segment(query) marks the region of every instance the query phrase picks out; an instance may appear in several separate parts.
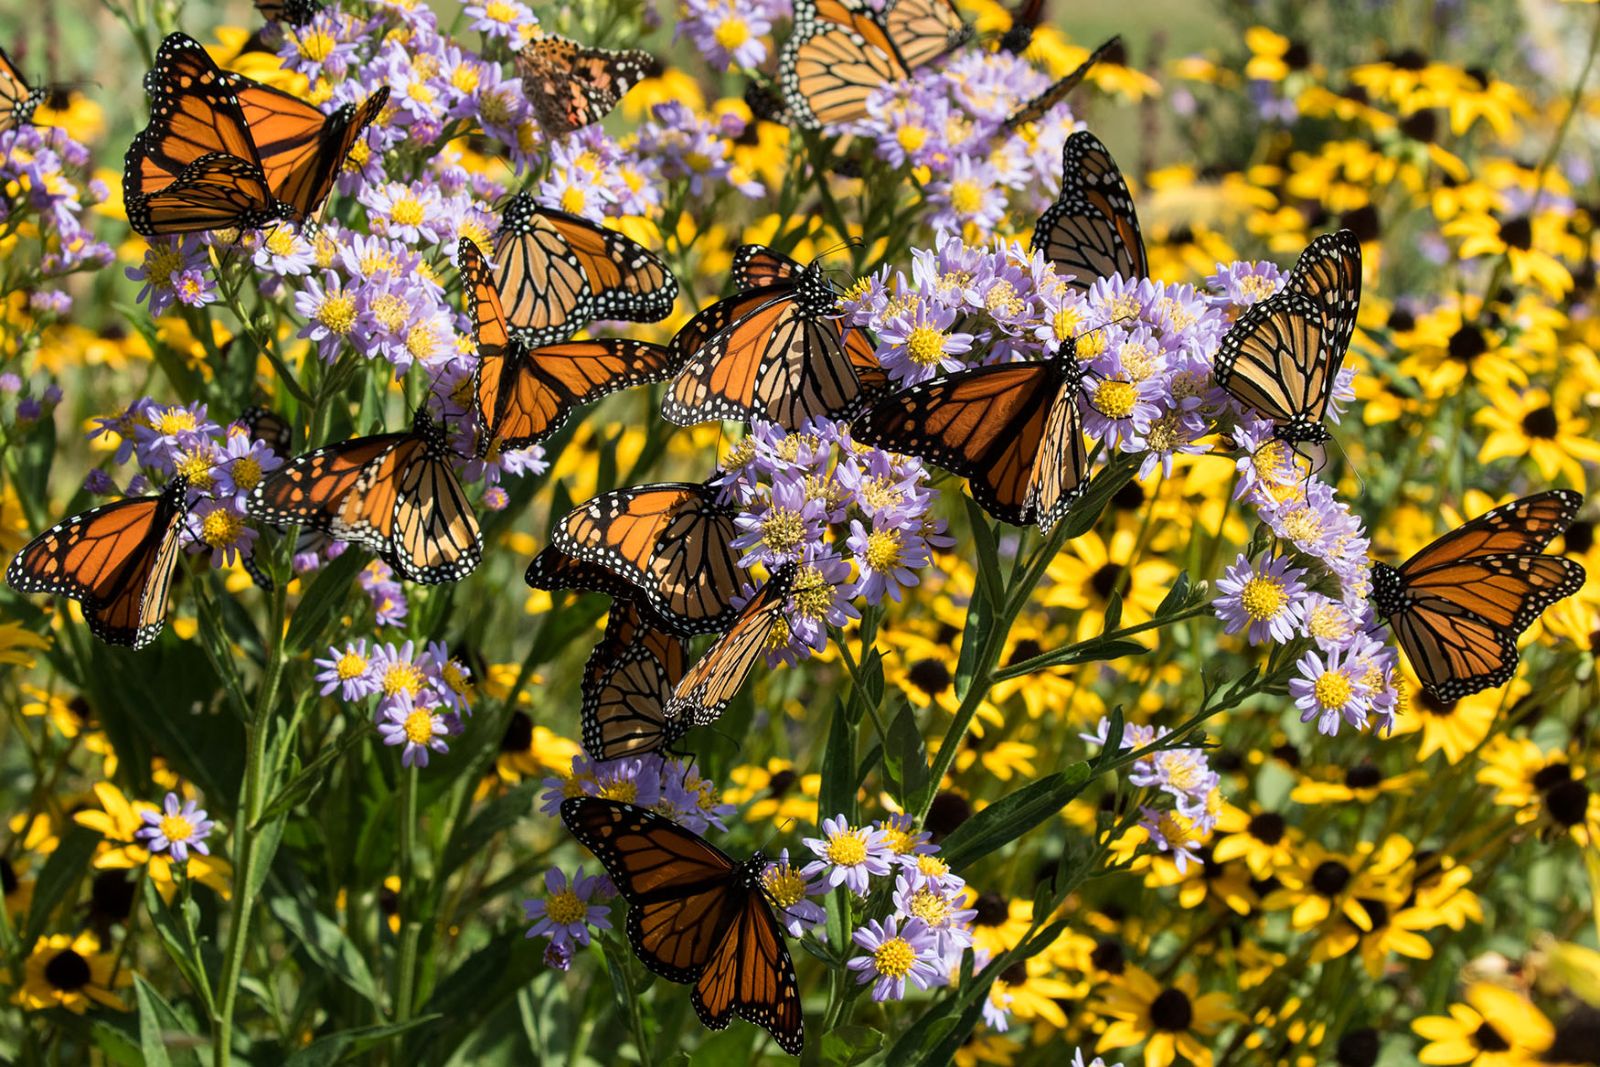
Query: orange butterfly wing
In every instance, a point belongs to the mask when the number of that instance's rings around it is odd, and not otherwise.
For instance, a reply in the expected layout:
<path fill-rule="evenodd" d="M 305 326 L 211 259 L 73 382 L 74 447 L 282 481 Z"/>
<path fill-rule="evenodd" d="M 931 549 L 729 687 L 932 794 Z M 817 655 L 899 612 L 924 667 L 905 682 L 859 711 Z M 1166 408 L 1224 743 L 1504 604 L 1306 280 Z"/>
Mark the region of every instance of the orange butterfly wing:
<path fill-rule="evenodd" d="M 501 386 L 500 413 L 494 424 L 494 439 L 503 450 L 523 448 L 547 438 L 564 424 L 575 409 L 620 390 L 664 379 L 671 370 L 669 351 L 661 346 L 630 339 L 601 339 L 544 346 L 516 355 Z"/>
<path fill-rule="evenodd" d="M 666 708 L 674 687 L 685 672 L 687 653 L 685 642 L 647 617 L 632 599 L 614 602 L 604 636 L 592 651 L 585 668 L 580 718 L 584 750 L 597 760 L 611 760 L 666 749 L 681 735 L 686 724 L 669 716 Z"/>
<path fill-rule="evenodd" d="M 526 95 L 532 105 L 540 126 L 547 136 L 559 137 L 604 118 L 637 82 L 646 77 L 654 61 L 649 53 L 638 50 L 618 51 L 588 47 L 554 34 L 538 34 L 517 55 L 514 61 Z"/>
<path fill-rule="evenodd" d="M 390 89 L 383 85 L 358 106 L 346 105 L 330 115 L 301 100 L 275 88 L 233 75 L 236 93 L 268 182 L 276 198 L 292 206 L 296 222 L 314 215 L 326 198 L 352 149 L 387 104 Z"/>
<path fill-rule="evenodd" d="M 872 13 L 835 0 L 796 0 L 794 7 L 794 29 L 780 56 L 779 79 L 786 103 L 803 127 L 814 129 L 861 119 L 867 115 L 866 100 L 876 89 L 909 76 L 910 67 L 899 54 L 891 38 Z"/>
<path fill-rule="evenodd" d="M 758 661 L 762 660 L 778 633 L 787 638 L 785 620 L 786 602 L 797 572 L 793 563 L 781 567 L 745 605 L 732 627 L 713 644 L 677 685 L 666 708 L 667 718 L 687 720 L 698 727 L 715 722 L 741 688 Z"/>

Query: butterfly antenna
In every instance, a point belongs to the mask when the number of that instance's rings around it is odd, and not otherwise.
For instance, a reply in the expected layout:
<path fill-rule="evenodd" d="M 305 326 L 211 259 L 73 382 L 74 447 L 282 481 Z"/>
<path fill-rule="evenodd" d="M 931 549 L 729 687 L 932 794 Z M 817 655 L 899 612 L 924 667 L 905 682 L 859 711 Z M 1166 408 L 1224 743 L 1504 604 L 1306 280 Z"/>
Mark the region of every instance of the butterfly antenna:
<path fill-rule="evenodd" d="M 1357 483 L 1357 495 L 1362 496 L 1365 492 L 1365 483 L 1355 463 L 1343 446 L 1341 441 L 1335 436 L 1330 436 L 1329 440 L 1333 443 L 1343 460 L 1344 465 L 1355 479 Z"/>
<path fill-rule="evenodd" d="M 766 837 L 758 847 L 757 851 L 765 855 L 767 848 L 775 837 L 787 832 L 787 827 L 796 821 L 791 817 L 786 817 L 781 820 L 771 829 Z"/>

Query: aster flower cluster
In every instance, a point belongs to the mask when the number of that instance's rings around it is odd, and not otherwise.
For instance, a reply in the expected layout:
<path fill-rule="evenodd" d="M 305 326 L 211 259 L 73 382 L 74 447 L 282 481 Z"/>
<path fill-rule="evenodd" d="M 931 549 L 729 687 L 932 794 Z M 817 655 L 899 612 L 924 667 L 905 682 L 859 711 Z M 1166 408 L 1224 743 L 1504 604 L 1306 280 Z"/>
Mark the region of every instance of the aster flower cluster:
<path fill-rule="evenodd" d="M 1223 805 L 1219 775 L 1211 768 L 1206 751 L 1200 747 L 1174 746 L 1147 753 L 1129 766 L 1126 779 L 1134 786 L 1155 791 L 1153 799 L 1141 805 L 1139 825 L 1160 852 L 1169 854 L 1181 874 L 1189 863 L 1203 862 L 1198 851 L 1214 830 Z M 1172 732 L 1164 727 L 1124 723 L 1116 751 L 1140 750 L 1162 741 Z M 1093 733 L 1079 734 L 1082 739 L 1103 748 L 1108 744 L 1111 725 L 1109 718 L 1102 718 Z"/>
<path fill-rule="evenodd" d="M 750 3 L 733 0 L 686 0 L 680 8 L 674 32 L 674 40 L 686 38 L 710 67 L 721 72 L 733 68 L 751 70 L 758 69 L 771 53 L 767 37 L 776 21 L 791 17 L 792 11 L 791 0 L 760 0 Z"/>
<path fill-rule="evenodd" d="M 464 729 L 463 715 L 470 714 L 473 694 L 470 669 L 458 659 L 452 658 L 443 642 L 430 642 L 419 652 L 409 640 L 397 647 L 393 642 L 369 647 L 364 639 L 329 648 L 326 656 L 313 661 L 319 670 L 315 677 L 323 696 L 337 694 L 342 701 L 353 704 L 378 696 L 372 719 L 385 745 L 402 747 L 402 765 L 426 767 L 431 753 L 447 753 L 449 738 L 459 735 Z"/>
<path fill-rule="evenodd" d="M 552 817 L 558 815 L 561 801 L 571 796 L 588 795 L 621 801 L 652 810 L 698 834 L 713 828 L 726 833 L 726 819 L 734 814 L 735 807 L 722 801 L 716 787 L 701 775 L 692 760 L 633 757 L 597 762 L 580 755 L 573 757 L 569 773 L 545 778 L 540 811 Z"/>
<path fill-rule="evenodd" d="M 738 505 L 736 548 L 743 551 L 741 563 L 775 569 L 788 562 L 800 564 L 790 596 L 786 639 L 769 653 L 769 661 L 794 663 L 826 648 L 829 627 L 841 627 L 860 616 L 855 600 L 871 605 L 901 598 L 903 588 L 917 585 L 935 550 L 953 545 L 942 521 L 930 513 L 938 492 L 926 485 L 927 472 L 919 461 L 854 444 L 844 423 L 815 418 L 794 434 L 768 423 L 756 423 L 725 459 L 718 483 L 722 501 Z"/>
<path fill-rule="evenodd" d="M 590 928 L 610 930 L 608 902 L 617 895 L 615 888 L 605 874 L 585 876 L 580 865 L 569 878 L 560 868 L 551 867 L 544 877 L 545 895 L 523 900 L 524 917 L 532 924 L 524 935 L 528 938 L 543 937 L 547 942 L 544 959 L 547 966 L 562 971 L 569 969 L 574 948 L 588 945 L 591 938 Z"/>
<path fill-rule="evenodd" d="M 38 251 L 25 254 L 14 247 L 7 251 L 8 263 L 26 265 L 30 276 L 7 279 L 13 287 L 30 291 L 30 309 L 36 316 L 57 317 L 71 309 L 70 295 L 56 287 L 60 279 L 75 272 L 105 268 L 113 259 L 112 249 L 90 233 L 83 223 L 84 209 L 105 201 L 109 194 L 104 182 L 90 176 L 90 151 L 62 130 L 25 124 L 0 132 L 0 228 L 10 239 L 37 242 Z"/>

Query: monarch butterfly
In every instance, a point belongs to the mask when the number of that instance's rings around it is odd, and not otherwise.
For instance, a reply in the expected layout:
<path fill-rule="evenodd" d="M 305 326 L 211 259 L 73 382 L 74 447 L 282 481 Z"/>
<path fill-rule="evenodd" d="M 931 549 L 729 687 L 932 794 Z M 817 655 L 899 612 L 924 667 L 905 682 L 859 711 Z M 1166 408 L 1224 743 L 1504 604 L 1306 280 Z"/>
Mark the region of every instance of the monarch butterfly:
<path fill-rule="evenodd" d="M 796 565 L 790 562 L 776 571 L 742 608 L 732 627 L 713 644 L 676 686 L 665 711 L 669 719 L 704 726 L 716 721 L 739 691 L 756 664 L 773 645 L 773 637 L 780 646 L 789 634 L 784 619 L 787 599 L 795 581 Z"/>
<path fill-rule="evenodd" d="M 634 340 L 612 339 L 563 343 L 528 350 L 512 339 L 492 273 L 475 244 L 469 239 L 461 239 L 458 255 L 472 315 L 479 360 L 474 372 L 475 407 L 479 425 L 479 455 L 486 455 L 492 448 L 519 449 L 544 439 L 564 424 L 574 409 L 620 389 L 663 379 L 669 371 L 668 351 L 660 346 Z"/>
<path fill-rule="evenodd" d="M 298 26 L 310 22 L 326 6 L 321 0 L 255 0 L 254 5 L 257 10 L 267 21 L 282 22 Z"/>
<path fill-rule="evenodd" d="M 1001 37 L 999 44 L 1001 50 L 1016 55 L 1022 55 L 1031 45 L 1034 32 L 1041 23 L 1045 12 L 1045 0 L 1021 0 L 1017 7 L 1011 11 L 1011 26 Z"/>
<path fill-rule="evenodd" d="M 452 455 L 443 426 L 434 422 L 424 407 L 417 410 L 411 431 L 351 439 L 304 454 L 265 477 L 248 498 L 248 511 L 257 518 L 281 525 L 300 525 L 325 532 L 336 539 L 369 548 L 405 578 L 425 585 L 459 580 L 474 571 L 481 558 L 482 544 L 477 520 L 449 463 Z"/>
<path fill-rule="evenodd" d="M 4 50 L 0 48 L 0 133 L 29 124 L 38 106 L 44 102 L 48 94 L 42 89 L 31 89 Z"/>
<path fill-rule="evenodd" d="M 252 405 L 241 413 L 238 421 L 243 424 L 251 438 L 262 442 L 280 454 L 287 454 L 292 445 L 293 428 L 284 417 L 260 405 Z"/>
<path fill-rule="evenodd" d="M 528 348 L 567 340 L 591 319 L 599 318 L 653 323 L 669 314 L 677 297 L 677 282 L 660 258 L 625 236 L 576 216 L 537 204 L 527 193 L 517 193 L 505 206 L 494 245 L 495 279 L 514 338 Z"/>
<path fill-rule="evenodd" d="M 560 811 L 567 828 L 598 858 L 629 907 L 625 928 L 631 947 L 649 970 L 674 982 L 694 984 L 690 999 L 704 1026 L 720 1031 L 737 1015 L 766 1029 L 784 1051 L 798 1056 L 803 1047 L 803 1012 L 797 982 L 783 934 L 761 882 L 766 860 L 759 852 L 739 863 L 697 835 L 663 817 L 630 804 L 584 795 L 563 800 Z"/>
<path fill-rule="evenodd" d="M 883 85 L 908 78 L 912 70 L 946 54 L 971 35 L 949 0 L 894 0 L 882 19 L 856 0 L 794 0 L 794 29 L 780 56 L 779 81 L 786 102 L 802 128 L 816 129 L 866 117 L 868 97 Z"/>
<path fill-rule="evenodd" d="M 1008 118 L 1004 124 L 1005 129 L 1015 129 L 1025 124 L 1039 120 L 1081 84 L 1091 69 L 1109 53 L 1120 46 L 1120 36 L 1114 36 L 1094 50 L 1082 64 L 1025 104 Z"/>
<path fill-rule="evenodd" d="M 583 747 L 592 759 L 604 761 L 669 749 L 685 731 L 690 723 L 667 714 L 667 705 L 685 670 L 688 650 L 683 639 L 656 624 L 634 599 L 624 599 L 614 602 L 603 638 L 594 648 L 585 667 L 581 716 Z"/>
<path fill-rule="evenodd" d="M 967 479 L 972 498 L 993 517 L 1018 526 L 1032 521 L 1048 533 L 1087 486 L 1089 462 L 1077 400 L 1084 374 L 1071 338 L 1044 361 L 981 366 L 919 384 L 877 404 L 852 424 L 852 436 L 859 442 L 921 457 Z"/>
<path fill-rule="evenodd" d="M 727 629 L 737 613 L 730 600 L 747 580 L 747 572 L 738 562 L 742 552 L 731 545 L 737 534 L 733 509 L 716 502 L 716 490 L 707 484 L 658 483 L 626 488 L 599 495 L 566 515 L 553 529 L 552 547 L 578 561 L 598 566 L 629 583 L 661 620 L 681 634 L 714 633 Z"/>
<path fill-rule="evenodd" d="M 302 221 L 317 211 L 351 148 L 387 102 L 387 87 L 381 88 L 358 108 L 348 105 L 330 117 L 287 94 L 219 69 L 197 42 L 181 33 L 165 38 L 146 82 L 152 94 L 152 122 L 134 138 L 125 159 L 124 198 L 131 226 L 145 236 L 228 228 L 259 228 L 279 219 Z"/>
<path fill-rule="evenodd" d="M 1342 230 L 1315 238 L 1302 253 L 1285 287 L 1278 293 L 1245 309 L 1222 340 L 1214 363 L 1215 382 L 1243 404 L 1276 423 L 1275 437 L 1291 444 L 1324 442 L 1331 437 L 1323 422 L 1355 325 L 1361 285 L 1361 244 L 1350 230 Z"/>
<path fill-rule="evenodd" d="M 170 481 L 160 494 L 112 503 L 66 519 L 28 543 L 9 564 L 5 580 L 17 592 L 66 596 L 81 601 L 91 633 L 106 643 L 141 649 L 157 638 L 164 627 L 172 572 L 179 553 L 179 537 L 187 511 L 187 479 L 180 476 Z"/>
<path fill-rule="evenodd" d="M 1061 190 L 1055 203 L 1041 216 L 1034 231 L 1031 247 L 1042 251 L 1070 287 L 1086 292 L 1096 280 L 1114 275 L 1139 279 L 1148 277 L 1147 258 L 1135 208 L 1122 175 L 1104 145 L 1090 132 L 1080 131 L 1069 137 L 1064 146 Z"/>
<path fill-rule="evenodd" d="M 1575 560 L 1540 553 L 1552 540 L 1566 530 L 1584 501 L 1580 493 L 1553 489 L 1490 510 L 1433 542 L 1398 568 L 1375 561 L 1372 574 L 1373 600 L 1378 614 L 1385 616 L 1427 692 L 1444 703 L 1510 681 L 1518 662 L 1516 639 L 1549 605 L 1580 590 L 1587 576 Z"/>
<path fill-rule="evenodd" d="M 736 249 L 730 272 L 735 288 L 742 290 L 776 284 L 788 281 L 803 271 L 803 266 L 792 258 L 767 246 L 756 244 L 745 244 Z"/>
<path fill-rule="evenodd" d="M 759 280 L 770 274 L 770 283 L 747 289 L 700 312 L 679 333 L 669 347 L 674 363 L 682 364 L 663 401 L 663 415 L 682 426 L 717 419 L 768 420 L 793 431 L 814 416 L 849 418 L 887 389 L 888 377 L 877 361 L 870 336 L 832 317 L 838 296 L 816 262 L 796 272 L 769 250 L 757 262 L 754 252 L 741 270 Z"/>
<path fill-rule="evenodd" d="M 525 582 L 531 588 L 548 591 L 565 590 L 600 593 L 621 601 L 635 601 L 639 592 L 630 582 L 602 566 L 573 557 L 553 546 L 547 546 L 534 557 L 525 574 Z M 635 607 L 642 612 L 649 612 L 648 607 L 636 603 Z"/>
<path fill-rule="evenodd" d="M 648 75 L 656 60 L 649 53 L 638 50 L 619 51 L 590 47 L 556 34 L 537 34 L 518 53 L 514 60 L 525 94 L 546 137 L 556 138 L 603 119 L 632 87 Z"/>

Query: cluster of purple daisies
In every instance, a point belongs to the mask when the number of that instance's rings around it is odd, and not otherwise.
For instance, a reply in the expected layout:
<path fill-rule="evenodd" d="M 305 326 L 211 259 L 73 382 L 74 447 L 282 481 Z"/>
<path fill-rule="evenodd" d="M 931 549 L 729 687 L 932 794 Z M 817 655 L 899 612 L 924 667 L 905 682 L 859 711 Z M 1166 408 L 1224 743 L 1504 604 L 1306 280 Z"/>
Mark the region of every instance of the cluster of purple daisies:
<path fill-rule="evenodd" d="M 470 669 L 458 659 L 452 658 L 443 642 L 431 642 L 419 651 L 412 642 L 376 644 L 370 648 L 364 639 L 329 648 L 325 657 L 313 661 L 319 672 L 314 676 L 324 696 L 336 693 L 346 703 L 358 703 L 376 695 L 373 720 L 385 745 L 402 747 L 402 765 L 426 767 L 431 753 L 447 753 L 448 739 L 464 731 L 463 715 L 470 713 L 473 692 Z"/>
<path fill-rule="evenodd" d="M 1219 776 L 1211 767 L 1205 750 L 1199 747 L 1175 746 L 1145 754 L 1128 767 L 1126 778 L 1133 786 L 1154 791 L 1141 807 L 1139 824 L 1157 850 L 1170 855 L 1181 874 L 1190 863 L 1201 863 L 1200 846 L 1213 830 L 1223 806 Z M 1124 723 L 1116 751 L 1126 752 L 1143 749 L 1165 739 L 1172 731 L 1164 727 Z M 1110 720 L 1102 717 L 1094 732 L 1079 735 L 1082 739 L 1103 749 L 1109 743 Z"/>
<path fill-rule="evenodd" d="M 722 501 L 738 505 L 736 548 L 743 550 L 742 565 L 762 564 L 771 571 L 790 561 L 800 564 L 790 597 L 787 643 L 768 654 L 770 662 L 794 663 L 826 648 L 829 630 L 860 617 L 857 598 L 869 605 L 900 599 L 902 589 L 919 583 L 918 571 L 928 566 L 935 550 L 953 546 L 943 521 L 930 513 L 938 492 L 927 485 L 928 473 L 919 460 L 854 444 L 846 424 L 818 417 L 792 433 L 772 424 L 757 422 L 726 458 L 718 484 Z"/>
<path fill-rule="evenodd" d="M 8 264 L 27 269 L 27 276 L 9 279 L 13 289 L 29 292 L 30 311 L 39 316 L 59 317 L 71 309 L 71 296 L 58 285 L 69 273 L 105 268 L 115 258 L 110 246 L 94 237 L 83 224 L 84 209 L 105 201 L 110 193 L 102 180 L 91 176 L 90 152 L 62 129 L 25 124 L 0 132 L 0 224 L 8 235 L 19 241 L 38 241 L 38 252 L 26 255 L 14 249 L 8 255 Z"/>

